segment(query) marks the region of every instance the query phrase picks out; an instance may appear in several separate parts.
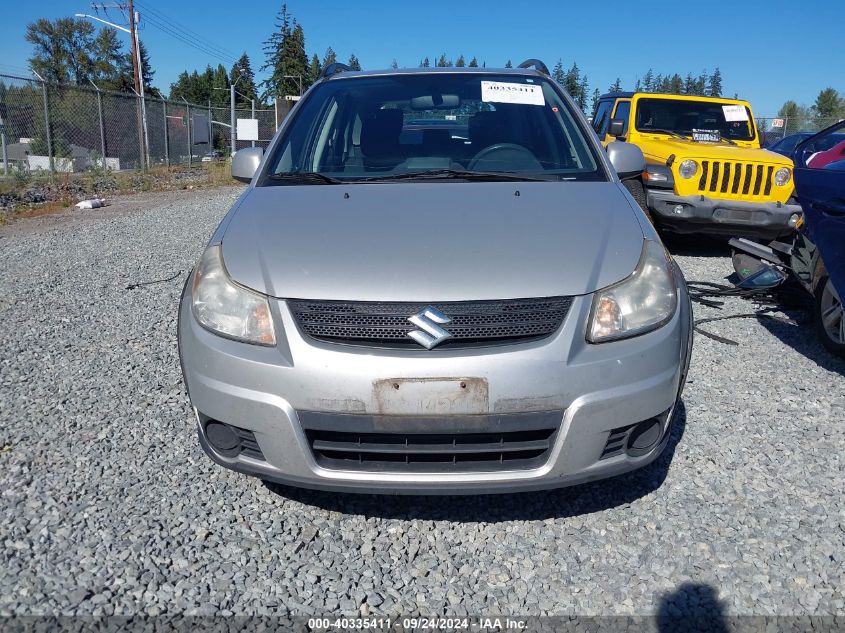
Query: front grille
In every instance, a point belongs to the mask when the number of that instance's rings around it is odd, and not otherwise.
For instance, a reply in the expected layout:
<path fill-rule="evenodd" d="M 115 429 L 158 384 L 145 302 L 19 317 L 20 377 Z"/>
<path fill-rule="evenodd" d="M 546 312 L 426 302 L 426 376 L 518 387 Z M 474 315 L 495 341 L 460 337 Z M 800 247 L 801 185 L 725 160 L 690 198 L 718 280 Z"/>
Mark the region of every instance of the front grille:
<path fill-rule="evenodd" d="M 496 415 L 468 415 L 443 417 L 336 414 L 313 412 L 298 412 L 316 463 L 326 469 L 378 472 L 424 473 L 483 472 L 536 468 L 546 462 L 563 416 L 563 410 L 532 413 Z"/>
<path fill-rule="evenodd" d="M 453 335 L 439 347 L 454 347 L 512 342 L 548 336 L 560 327 L 572 303 L 571 297 L 553 297 L 490 301 L 414 303 L 355 302 L 289 300 L 288 304 L 299 327 L 308 335 L 316 339 L 350 344 L 401 347 L 425 350 L 407 334 L 417 328 L 407 319 L 432 305 L 450 318 L 452 322 L 442 325 Z"/>
<path fill-rule="evenodd" d="M 718 193 L 719 197 L 734 198 L 738 199 L 751 197 L 764 198 L 770 195 L 772 190 L 774 167 L 770 165 L 743 163 L 739 162 L 716 161 L 703 160 L 701 167 L 701 175 L 698 182 L 698 191 L 706 193 Z"/>

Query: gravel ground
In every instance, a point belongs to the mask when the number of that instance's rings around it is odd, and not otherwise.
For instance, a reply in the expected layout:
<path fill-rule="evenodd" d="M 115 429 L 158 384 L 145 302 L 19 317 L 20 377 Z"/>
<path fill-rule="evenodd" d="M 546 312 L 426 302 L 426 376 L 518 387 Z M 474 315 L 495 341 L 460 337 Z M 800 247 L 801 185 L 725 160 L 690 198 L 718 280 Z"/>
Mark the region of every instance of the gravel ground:
<path fill-rule="evenodd" d="M 317 613 L 673 614 L 720 610 L 728 614 L 844 614 L 845 511 L 842 506 L 845 444 L 845 364 L 824 352 L 809 328 L 744 318 L 707 325 L 708 330 L 741 342 L 736 348 L 698 336 L 680 423 L 664 456 L 647 469 L 612 480 L 558 491 L 497 497 L 437 498 L 346 496 L 269 487 L 211 464 L 198 446 L 178 366 L 175 334 L 177 301 L 182 280 L 238 189 L 129 196 L 106 209 L 24 221 L 0 229 L 0 511 L 0 614 Z M 732 271 L 724 252 L 689 239 L 672 244 L 688 279 L 720 281 Z M 748 312 L 751 304 L 736 298 L 721 311 L 697 307 L 697 317 Z M 129 283 L 169 277 L 181 270 L 179 280 L 126 291 Z"/>

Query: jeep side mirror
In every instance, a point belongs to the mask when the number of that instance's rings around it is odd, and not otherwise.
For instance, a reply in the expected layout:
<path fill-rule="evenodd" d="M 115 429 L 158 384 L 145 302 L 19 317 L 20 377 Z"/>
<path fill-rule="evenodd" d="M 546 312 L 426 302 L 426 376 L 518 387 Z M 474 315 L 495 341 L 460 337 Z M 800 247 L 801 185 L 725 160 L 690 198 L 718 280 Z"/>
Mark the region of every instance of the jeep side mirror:
<path fill-rule="evenodd" d="M 232 165 L 231 169 L 233 178 L 242 182 L 249 183 L 260 165 L 263 155 L 263 148 L 259 147 L 247 147 L 236 152 L 232 160 Z"/>
<path fill-rule="evenodd" d="M 607 152 L 609 160 L 616 171 L 621 180 L 625 180 L 635 178 L 641 176 L 646 167 L 645 159 L 641 149 L 635 145 L 619 141 L 613 141 L 607 145 Z"/>
<path fill-rule="evenodd" d="M 622 119 L 612 119 L 609 125 L 609 129 L 608 133 L 612 136 L 617 138 L 624 135 L 624 131 L 625 121 Z"/>

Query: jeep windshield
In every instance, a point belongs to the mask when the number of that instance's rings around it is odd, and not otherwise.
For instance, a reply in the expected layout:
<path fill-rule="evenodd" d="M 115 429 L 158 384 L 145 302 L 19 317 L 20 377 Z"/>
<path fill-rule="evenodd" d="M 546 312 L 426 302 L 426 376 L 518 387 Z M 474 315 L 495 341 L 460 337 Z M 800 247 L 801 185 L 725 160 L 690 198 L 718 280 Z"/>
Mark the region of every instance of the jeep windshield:
<path fill-rule="evenodd" d="M 432 72 L 341 77 L 320 83 L 306 96 L 269 156 L 267 169 L 258 182 L 259 186 L 298 184 L 333 184 L 355 182 L 396 182 L 422 180 L 479 181 L 547 180 L 556 181 L 604 180 L 608 179 L 572 110 L 549 80 L 534 76 L 468 72 Z"/>
<path fill-rule="evenodd" d="M 682 135 L 692 139 L 740 141 L 753 141 L 756 135 L 752 116 L 750 110 L 742 104 L 734 104 L 699 101 L 650 98 L 641 98 L 637 101 L 635 124 L 637 131 L 661 134 L 670 134 Z"/>

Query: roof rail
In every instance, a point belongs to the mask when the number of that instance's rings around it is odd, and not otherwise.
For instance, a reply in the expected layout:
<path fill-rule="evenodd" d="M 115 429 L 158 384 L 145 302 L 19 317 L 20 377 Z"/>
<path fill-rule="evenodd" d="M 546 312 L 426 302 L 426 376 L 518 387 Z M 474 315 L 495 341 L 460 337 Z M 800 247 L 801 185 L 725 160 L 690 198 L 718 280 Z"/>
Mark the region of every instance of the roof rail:
<path fill-rule="evenodd" d="M 330 77 L 335 74 L 346 71 L 352 71 L 351 67 L 345 64 L 337 62 L 335 62 L 326 66 L 323 70 L 321 74 L 321 78 L 326 78 Z"/>
<path fill-rule="evenodd" d="M 519 64 L 518 68 L 523 69 L 534 68 L 538 71 L 548 76 L 550 75 L 549 71 L 546 65 L 541 61 L 537 59 L 531 58 Z"/>

